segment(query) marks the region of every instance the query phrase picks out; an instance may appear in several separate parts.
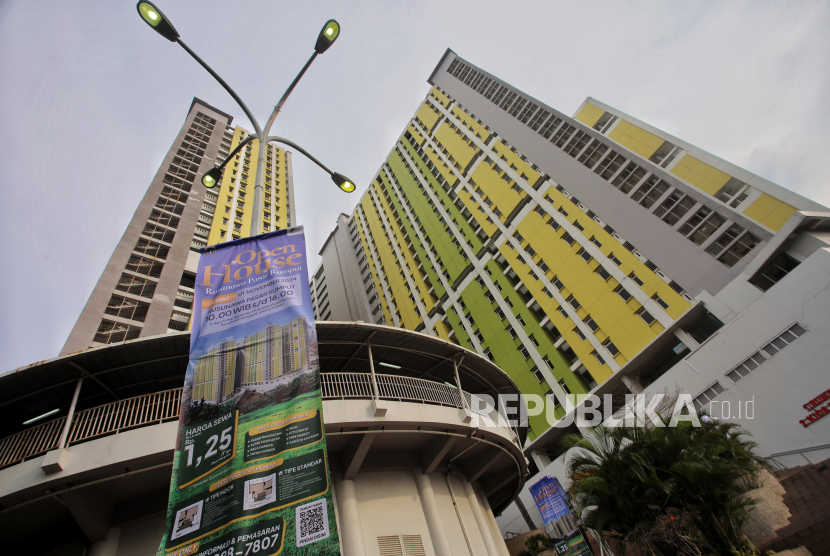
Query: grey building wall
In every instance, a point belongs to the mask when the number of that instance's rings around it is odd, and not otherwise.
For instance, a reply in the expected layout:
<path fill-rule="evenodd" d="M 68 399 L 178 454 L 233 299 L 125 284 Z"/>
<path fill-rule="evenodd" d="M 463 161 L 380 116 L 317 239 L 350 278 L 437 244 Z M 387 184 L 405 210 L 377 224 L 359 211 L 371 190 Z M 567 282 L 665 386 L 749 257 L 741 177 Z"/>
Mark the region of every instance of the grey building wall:
<path fill-rule="evenodd" d="M 137 335 L 143 337 L 167 333 L 185 268 L 196 270 L 193 260 L 198 260 L 198 254 L 192 251 L 196 229 L 205 199 L 206 190 L 199 178 L 203 172 L 214 166 L 226 128 L 231 124 L 232 117 L 194 98 L 184 123 L 121 238 L 61 351 L 62 355 L 100 344 L 93 341 L 103 319 L 121 326 L 131 327 L 127 339 Z M 127 269 L 131 256 L 139 255 L 149 260 L 153 258 L 136 252 L 137 243 L 142 239 L 170 248 L 164 259 L 155 257 L 157 263 L 164 264 L 160 274 L 156 279 Z M 143 322 L 105 313 L 114 294 L 139 303 L 150 303 Z M 215 121 L 212 130 L 205 132 L 199 143 L 207 142 L 202 154 L 191 153 L 192 160 L 186 160 L 186 149 L 196 137 L 191 128 L 200 113 Z M 156 283 L 154 292 L 151 298 L 118 290 L 117 286 L 123 273 Z M 171 216 L 179 219 L 177 226 L 161 226 L 175 235 L 166 242 L 143 234 L 148 223 L 159 225 L 150 218 L 161 213 L 163 218 Z M 161 194 L 166 186 L 179 196 L 179 200 L 171 205 Z M 201 227 L 211 228 L 202 218 Z"/>
<path fill-rule="evenodd" d="M 451 49 L 447 51 L 429 79 L 430 84 L 439 87 L 475 117 L 485 122 L 500 137 L 517 149 L 588 209 L 693 297 L 705 290 L 714 294 L 733 280 L 772 236 L 770 232 L 723 204 L 718 204 L 701 191 L 684 182 L 657 165 L 645 160 L 578 121 L 552 108 L 460 58 Z M 558 118 L 589 136 L 591 141 L 595 139 L 647 170 L 646 180 L 653 173 L 672 187 L 648 210 L 631 198 L 622 192 L 578 161 L 578 152 L 572 157 L 538 133 L 542 128 L 531 129 L 532 116 L 525 119 L 520 112 L 533 105 L 537 106 L 530 115 L 537 115 L 546 110 L 549 114 L 543 122 Z M 735 222 L 762 240 L 752 252 L 730 269 L 704 251 L 714 240 Z M 704 204 L 727 218 L 726 222 L 701 245 L 696 245 L 675 231 Z M 697 204 L 675 226 L 670 226 L 652 213 L 675 188 L 696 200 Z M 504 88 L 505 98 L 515 93 L 517 101 L 525 99 L 522 110 L 508 112 L 483 94 L 492 85 Z M 446 71 L 456 59 L 471 68 L 457 78 Z M 475 70 L 483 79 L 472 77 Z M 488 78 L 488 88 L 482 87 Z"/>
<path fill-rule="evenodd" d="M 330 234 L 319 253 L 323 259 L 312 279 L 313 299 L 315 303 L 315 316 L 316 320 L 356 321 L 384 323 L 383 314 L 378 305 L 374 284 L 368 272 L 362 275 L 358 263 L 364 252 L 352 218 L 342 213 L 338 218 L 335 228 Z"/>

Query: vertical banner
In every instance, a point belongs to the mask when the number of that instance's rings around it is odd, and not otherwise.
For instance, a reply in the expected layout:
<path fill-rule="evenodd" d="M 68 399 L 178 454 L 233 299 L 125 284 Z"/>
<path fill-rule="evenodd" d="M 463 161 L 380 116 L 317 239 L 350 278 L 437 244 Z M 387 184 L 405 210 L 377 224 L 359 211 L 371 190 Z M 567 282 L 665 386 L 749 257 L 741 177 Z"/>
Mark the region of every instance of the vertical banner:
<path fill-rule="evenodd" d="M 591 556 L 592 552 L 576 520 L 570 510 L 567 501 L 567 496 L 558 479 L 550 476 L 546 476 L 530 487 L 530 491 L 542 516 L 545 529 L 549 536 L 556 541 L 555 549 L 558 556 L 566 556 L 587 554 Z"/>
<path fill-rule="evenodd" d="M 185 381 L 168 506 L 166 528 L 157 556 L 250 556 L 340 554 L 332 499 L 323 424 L 317 341 L 310 295 L 304 234 L 302 226 L 204 248 L 197 272 L 193 310 L 190 356 Z"/>

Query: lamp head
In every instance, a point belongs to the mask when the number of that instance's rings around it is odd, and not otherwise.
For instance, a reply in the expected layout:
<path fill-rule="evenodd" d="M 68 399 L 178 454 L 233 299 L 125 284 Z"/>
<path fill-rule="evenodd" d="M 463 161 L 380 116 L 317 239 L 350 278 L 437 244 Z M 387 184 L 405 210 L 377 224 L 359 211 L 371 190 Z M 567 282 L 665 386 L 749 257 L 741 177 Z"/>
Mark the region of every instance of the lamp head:
<path fill-rule="evenodd" d="M 339 188 L 345 192 L 350 193 L 355 191 L 356 187 L 353 181 L 339 173 L 335 172 L 331 176 L 332 180 Z"/>
<path fill-rule="evenodd" d="M 223 174 L 223 170 L 217 167 L 214 167 L 206 172 L 202 177 L 201 181 L 204 186 L 209 189 L 214 187 L 218 184 L 221 179 Z"/>
<path fill-rule="evenodd" d="M 337 21 L 333 19 L 327 21 L 322 30 L 321 30 L 315 45 L 315 51 L 319 54 L 324 53 L 335 41 L 338 37 L 340 32 L 340 27 Z"/>
<path fill-rule="evenodd" d="M 167 18 L 154 4 L 145 0 L 140 0 L 137 4 L 137 11 L 144 21 L 163 37 L 172 42 L 176 42 L 180 35 Z"/>

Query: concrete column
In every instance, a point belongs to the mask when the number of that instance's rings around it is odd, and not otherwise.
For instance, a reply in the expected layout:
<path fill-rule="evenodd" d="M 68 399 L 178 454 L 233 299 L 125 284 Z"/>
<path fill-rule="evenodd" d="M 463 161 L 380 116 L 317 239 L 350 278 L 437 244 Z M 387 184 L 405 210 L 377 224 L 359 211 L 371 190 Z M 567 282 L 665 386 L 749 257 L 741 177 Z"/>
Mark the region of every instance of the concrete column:
<path fill-rule="evenodd" d="M 644 389 L 641 384 L 636 378 L 628 376 L 622 376 L 621 379 L 623 383 L 628 389 L 631 393 L 636 394 L 641 394 Z"/>
<path fill-rule="evenodd" d="M 540 472 L 544 470 L 552 461 L 550 457 L 545 452 L 537 450 L 533 450 L 530 455 L 537 467 Z"/>
<path fill-rule="evenodd" d="M 433 546 L 436 556 L 452 556 L 451 549 L 445 529 L 443 525 L 429 476 L 422 473 L 420 469 L 414 469 L 413 474 L 428 527 Z"/>
<path fill-rule="evenodd" d="M 343 480 L 339 474 L 332 474 L 334 481 L 334 485 L 339 508 L 339 531 L 341 535 L 344 554 L 351 556 L 366 556 L 361 519 L 353 480 Z"/>
<path fill-rule="evenodd" d="M 494 540 L 502 556 L 510 556 L 509 551 L 505 543 L 489 502 L 485 494 L 480 489 L 477 493 L 479 496 L 485 517 L 489 524 L 490 524 L 491 530 L 494 536 Z"/>
<path fill-rule="evenodd" d="M 496 547 L 489 527 L 484 517 L 480 503 L 477 498 L 470 482 L 462 479 L 467 499 L 472 511 L 486 549 L 489 556 L 502 556 Z"/>
<path fill-rule="evenodd" d="M 106 539 L 92 543 L 89 550 L 89 556 L 116 556 L 120 537 L 121 529 L 119 528 L 110 528 L 107 535 Z"/>
<path fill-rule="evenodd" d="M 681 329 L 676 329 L 673 334 L 691 350 L 697 349 L 700 345 L 697 341 L 692 338 L 688 333 Z"/>

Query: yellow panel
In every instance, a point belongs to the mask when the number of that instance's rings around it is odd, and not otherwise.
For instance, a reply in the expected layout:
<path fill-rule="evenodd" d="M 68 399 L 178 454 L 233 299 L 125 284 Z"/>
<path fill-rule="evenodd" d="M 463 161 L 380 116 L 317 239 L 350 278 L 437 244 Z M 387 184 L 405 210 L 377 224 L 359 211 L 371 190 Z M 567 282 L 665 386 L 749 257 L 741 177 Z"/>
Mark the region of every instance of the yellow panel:
<path fill-rule="evenodd" d="M 576 120 L 580 121 L 590 127 L 593 127 L 606 111 L 589 103 L 586 103 L 580 112 L 575 117 Z"/>
<path fill-rule="evenodd" d="M 664 143 L 663 139 L 627 121 L 623 120 L 608 134 L 610 138 L 647 159 L 651 157 L 658 148 Z"/>
<path fill-rule="evenodd" d="M 440 115 L 438 111 L 433 109 L 428 103 L 424 102 L 417 112 L 415 117 L 423 123 L 424 127 L 429 131 L 438 119 Z"/>
<path fill-rule="evenodd" d="M 774 231 L 777 232 L 798 209 L 763 192 L 762 195 L 751 204 L 743 213 L 746 216 Z"/>
<path fill-rule="evenodd" d="M 725 184 L 731 179 L 731 176 L 687 154 L 680 161 L 671 171 L 674 174 L 708 194 L 713 195 Z"/>

